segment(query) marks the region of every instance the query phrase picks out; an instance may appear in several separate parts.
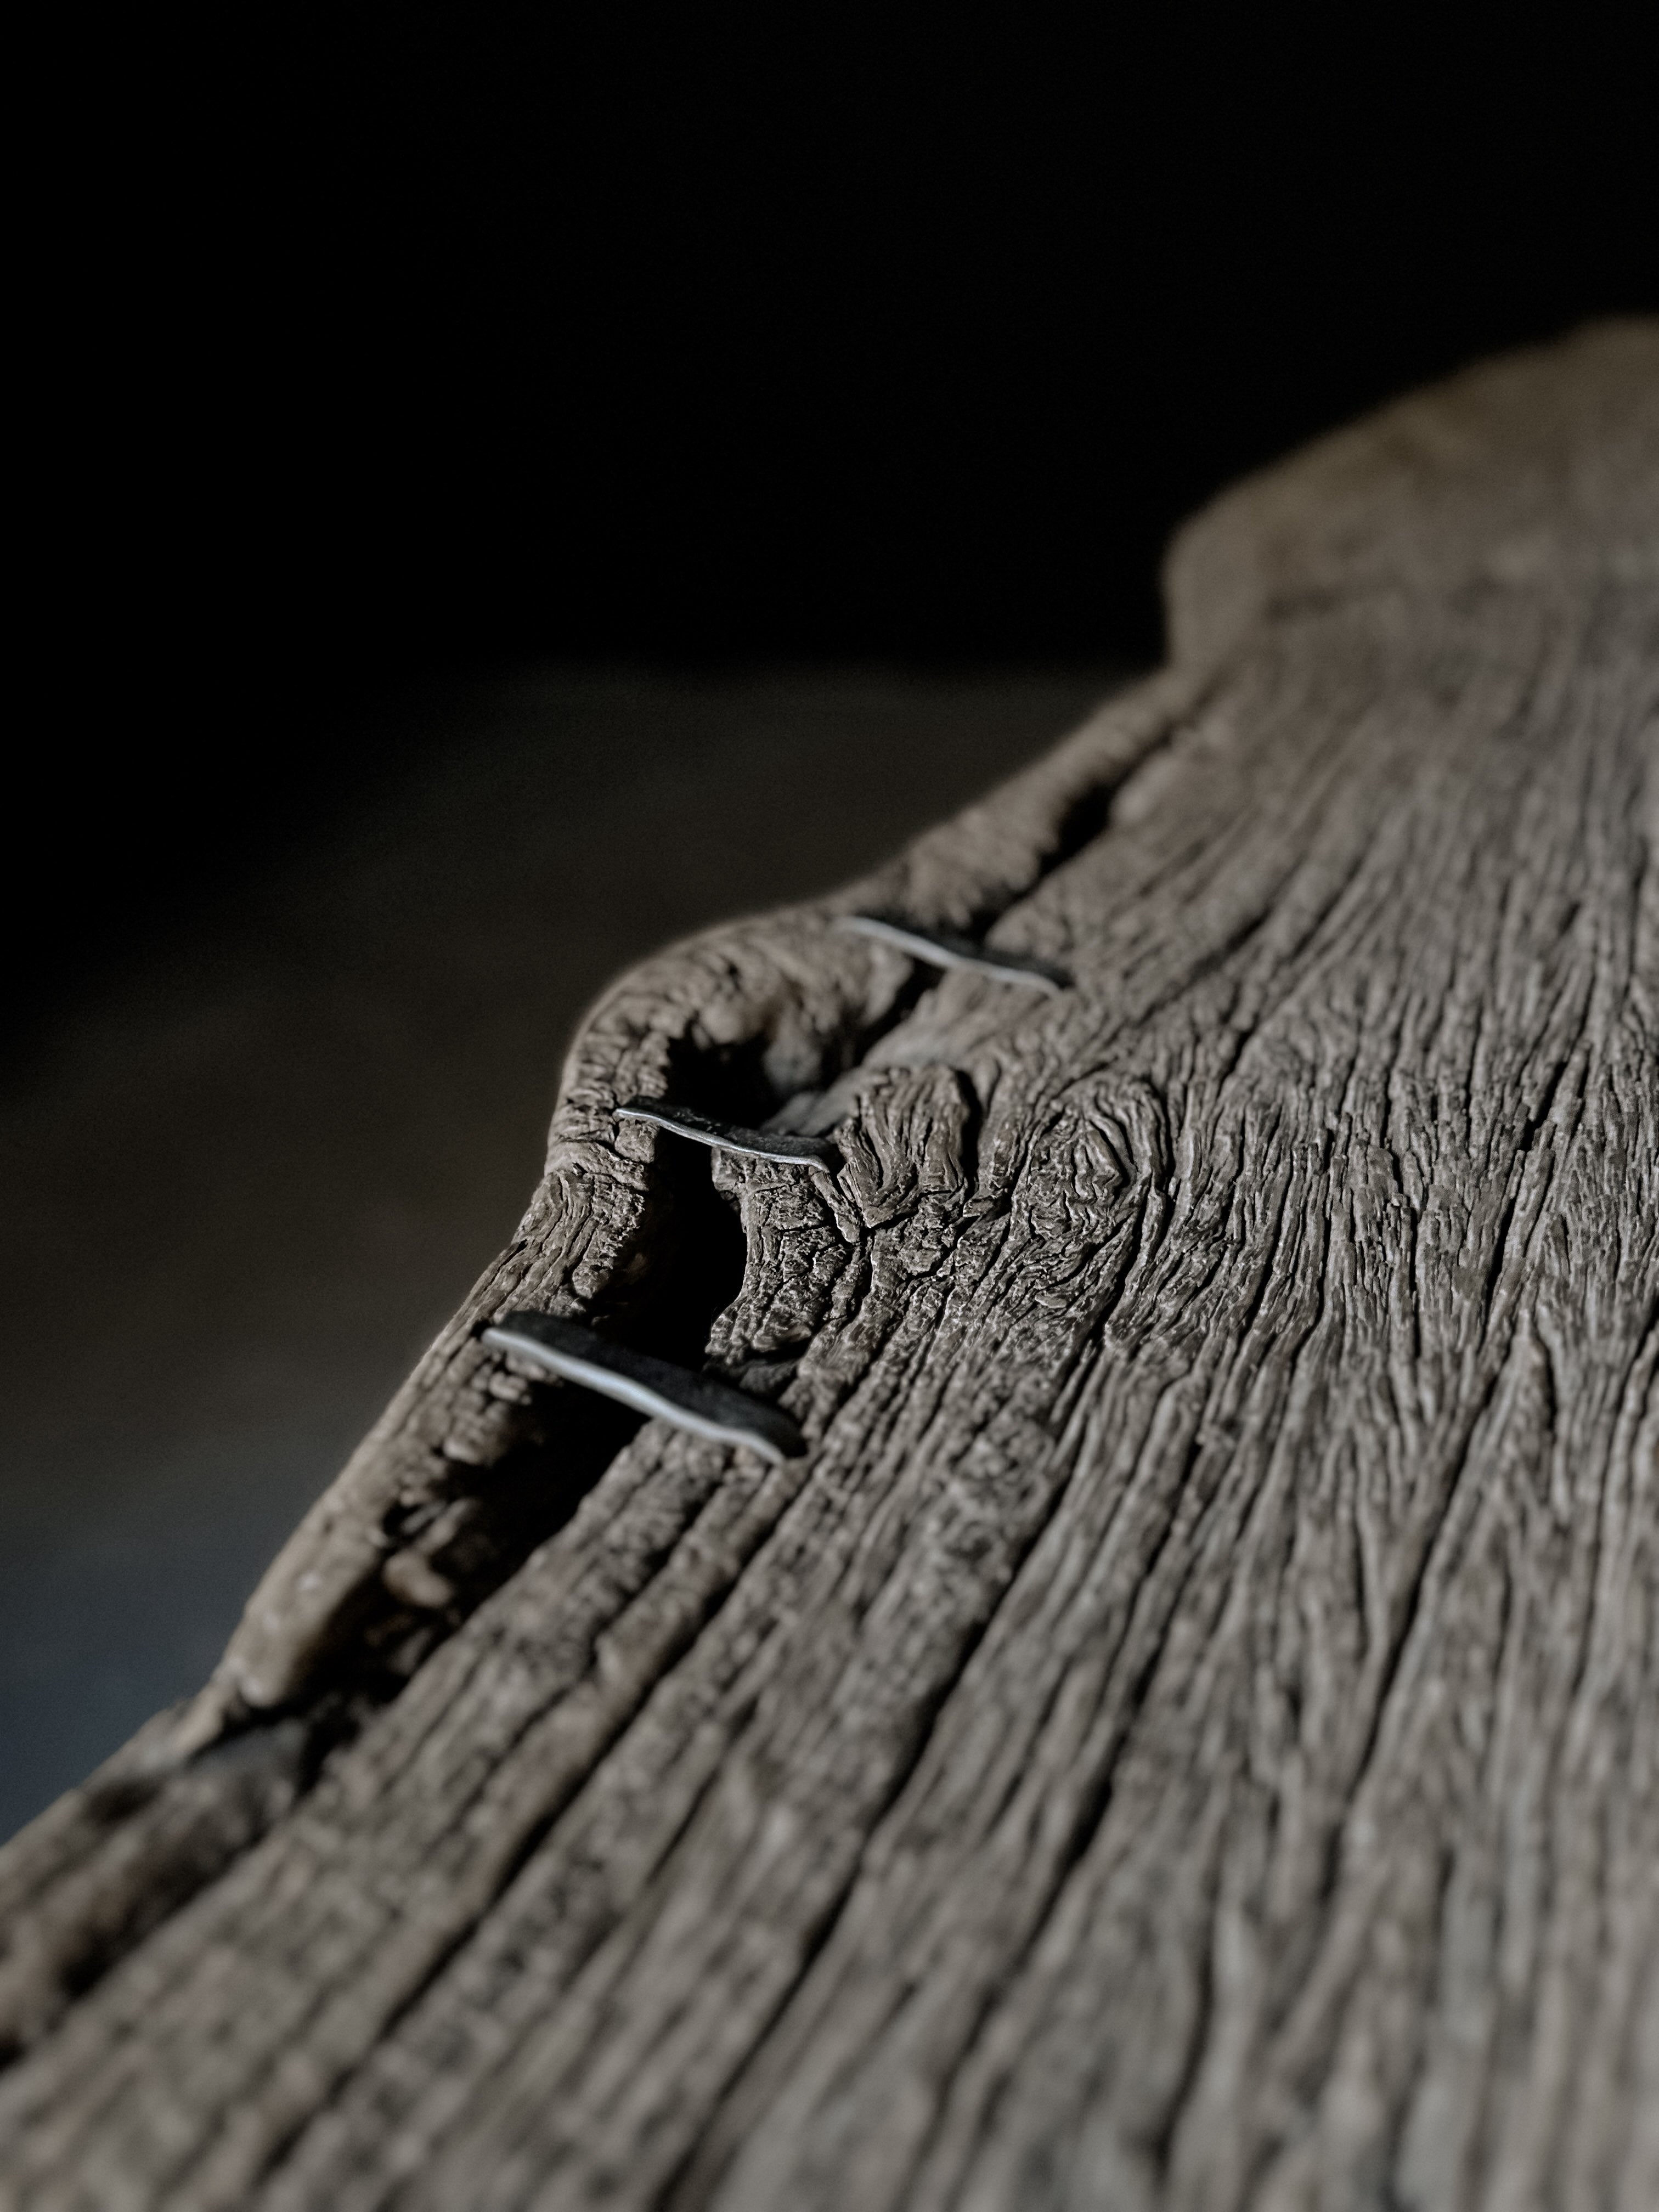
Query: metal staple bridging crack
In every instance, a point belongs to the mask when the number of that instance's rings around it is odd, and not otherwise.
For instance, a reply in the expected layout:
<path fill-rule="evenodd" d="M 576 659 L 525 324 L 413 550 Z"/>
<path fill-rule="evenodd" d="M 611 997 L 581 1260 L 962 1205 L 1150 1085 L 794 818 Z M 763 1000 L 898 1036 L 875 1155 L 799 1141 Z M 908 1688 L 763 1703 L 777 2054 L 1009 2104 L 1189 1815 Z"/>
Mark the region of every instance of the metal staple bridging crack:
<path fill-rule="evenodd" d="M 1003 982 L 1024 986 L 1056 994 L 1070 988 L 1073 980 L 1065 970 L 1036 956 L 991 951 L 975 940 L 950 933 L 926 930 L 879 915 L 853 914 L 839 918 L 837 928 L 890 945 L 916 959 L 943 969 L 959 969 L 982 974 Z"/>
<path fill-rule="evenodd" d="M 534 1312 L 514 1311 L 481 1333 L 484 1344 L 526 1361 L 546 1375 L 580 1385 L 702 1437 L 750 1449 L 774 1463 L 800 1456 L 807 1448 L 803 1432 L 790 1416 L 726 1382 L 609 1341 L 582 1324 Z"/>

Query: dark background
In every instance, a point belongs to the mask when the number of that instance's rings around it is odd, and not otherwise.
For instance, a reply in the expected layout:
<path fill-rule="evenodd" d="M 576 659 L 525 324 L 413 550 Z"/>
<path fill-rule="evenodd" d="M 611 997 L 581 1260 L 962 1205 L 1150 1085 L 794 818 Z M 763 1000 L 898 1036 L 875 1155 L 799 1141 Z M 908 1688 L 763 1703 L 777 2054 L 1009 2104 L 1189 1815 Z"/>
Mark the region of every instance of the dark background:
<path fill-rule="evenodd" d="M 1659 17 L 1597 5 L 989 7 L 428 5 L 226 9 L 172 34 L 147 21 L 106 52 L 82 23 L 64 58 L 65 134 L 36 195 L 54 305 L 35 325 L 46 488 L 25 583 L 52 694 L 40 771 L 72 814 L 77 854 L 135 921 L 327 805 L 340 781 L 408 743 L 407 691 L 438 674 L 551 659 L 683 668 L 847 660 L 954 666 L 1148 662 L 1159 649 L 1155 567 L 1171 527 L 1227 479 L 1411 384 L 1592 315 L 1659 305 Z M 100 896 L 63 902 L 38 961 L 49 968 L 101 921 Z"/>
<path fill-rule="evenodd" d="M 532 1184 L 563 1043 L 582 1006 L 617 969 L 692 927 L 844 880 L 1044 747 L 1160 647 L 1155 570 L 1170 529 L 1228 479 L 1411 384 L 1598 314 L 1659 307 L 1659 39 L 1607 9 L 1092 9 L 382 6 L 226 9 L 187 28 L 64 16 L 41 155 L 23 196 L 34 287 L 15 320 L 30 395 L 13 425 L 40 495 L 21 508 L 13 592 L 18 696 L 4 903 L 9 1048 L 0 1086 L 0 1833 L 29 1814 L 210 1668 L 258 1570 L 511 1227 Z"/>
<path fill-rule="evenodd" d="M 864 9 L 802 0 L 781 7 L 433 8 L 332 8 L 295 31 L 275 10 L 248 60 L 248 107 L 229 97 L 179 173 L 139 316 L 156 351 L 158 497 L 174 482 L 184 643 L 210 611 L 236 641 L 372 657 L 428 652 L 722 658 L 1150 656 L 1158 642 L 1152 571 L 1170 526 L 1230 477 L 1416 380 L 1655 292 L 1656 63 L 1608 10 L 1419 8 Z M 182 331 L 205 341 L 196 364 L 179 357 Z"/>

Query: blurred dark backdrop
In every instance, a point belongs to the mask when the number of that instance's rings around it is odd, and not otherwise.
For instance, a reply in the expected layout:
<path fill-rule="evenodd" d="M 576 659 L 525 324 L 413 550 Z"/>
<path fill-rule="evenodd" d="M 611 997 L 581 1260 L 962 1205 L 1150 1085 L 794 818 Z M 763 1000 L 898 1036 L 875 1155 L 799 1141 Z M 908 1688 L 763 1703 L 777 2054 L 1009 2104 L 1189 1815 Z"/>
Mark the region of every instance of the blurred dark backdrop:
<path fill-rule="evenodd" d="M 175 614 L 188 650 L 210 611 L 234 638 L 313 652 L 711 655 L 1149 656 L 1158 642 L 1152 570 L 1171 524 L 1231 476 L 1413 380 L 1654 293 L 1656 69 L 1613 10 L 1473 7 L 849 8 L 843 4 L 574 9 L 350 4 L 305 17 L 264 10 L 236 81 L 208 87 L 134 306 L 151 363 L 158 437 L 127 457 L 178 520 Z"/>
<path fill-rule="evenodd" d="M 334 4 L 58 20 L 27 209 L 36 283 L 16 321 L 30 395 L 13 417 L 39 489 L 21 507 L 14 596 L 21 718 L 4 877 L 9 1054 L 0 1078 L 0 1832 L 42 1803 L 209 1667 L 258 1569 L 514 1221 L 533 1179 L 564 1039 L 584 1000 L 621 964 L 718 915 L 833 884 L 1032 755 L 1160 646 L 1155 570 L 1171 527 L 1229 478 L 1411 384 L 1599 313 L 1659 307 L 1659 21 L 1589 7 L 1007 8 Z"/>
<path fill-rule="evenodd" d="M 1597 313 L 1659 304 L 1659 20 L 1650 9 L 1437 4 L 1045 8 L 828 5 L 565 8 L 337 0 L 71 31 L 64 62 L 64 130 L 37 202 L 74 240 L 47 245 L 52 309 L 31 324 L 47 479 L 24 586 L 52 688 L 42 774 L 64 794 L 77 858 L 136 919 L 315 811 L 388 740 L 378 703 L 415 675 L 554 659 L 690 667 L 790 660 L 1015 665 L 1148 661 L 1158 650 L 1156 562 L 1172 526 L 1228 478 L 1410 384 Z M 62 902 L 39 974 L 98 927 L 98 900 Z"/>

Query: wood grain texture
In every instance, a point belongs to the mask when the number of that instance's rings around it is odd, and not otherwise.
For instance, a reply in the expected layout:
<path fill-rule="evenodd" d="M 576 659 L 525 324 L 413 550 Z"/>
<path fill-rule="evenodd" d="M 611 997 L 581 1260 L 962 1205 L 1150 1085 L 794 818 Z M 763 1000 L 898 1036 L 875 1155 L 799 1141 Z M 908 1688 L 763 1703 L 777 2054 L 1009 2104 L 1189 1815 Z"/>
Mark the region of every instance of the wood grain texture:
<path fill-rule="evenodd" d="M 0 2082 L 7 2205 L 68 2208 L 1600 2208 L 1651 2212 L 1659 2170 L 1659 329 L 1626 323 L 1468 373 L 1247 482 L 1188 527 L 1169 563 L 1172 661 L 1030 773 L 838 898 L 708 933 L 621 981 L 572 1050 L 542 1183 L 516 1238 L 268 1574 L 216 1676 L 0 1856 L 9 2070 Z M 711 1364 L 799 1419 L 812 1449 L 776 1466 L 531 1382 L 477 1340 L 491 1317 L 525 1306 L 586 1318 L 641 1348 Z M 830 925 L 867 907 L 1058 963 L 1076 981 L 1055 997 L 928 970 Z M 838 1175 L 707 1154 L 613 1110 L 633 1094 L 836 1138 Z"/>

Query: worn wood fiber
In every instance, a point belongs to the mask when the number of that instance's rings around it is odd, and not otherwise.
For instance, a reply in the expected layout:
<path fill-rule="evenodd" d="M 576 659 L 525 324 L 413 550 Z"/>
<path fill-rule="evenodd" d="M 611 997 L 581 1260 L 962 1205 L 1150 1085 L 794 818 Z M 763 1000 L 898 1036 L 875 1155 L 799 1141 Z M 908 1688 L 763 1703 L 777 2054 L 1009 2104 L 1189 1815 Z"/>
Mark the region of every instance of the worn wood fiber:
<path fill-rule="evenodd" d="M 988 2212 L 1467 2207 L 1653 2212 L 1659 2175 L 1659 328 L 1626 323 L 1486 367 L 1396 405 L 1228 494 L 1178 539 L 1168 568 L 1171 663 L 1021 779 L 841 897 L 708 933 L 620 981 L 573 1048 L 541 1184 L 520 1232 L 268 1574 L 213 1682 L 39 1821 L 0 1860 L 8 2051 L 0 2117 L 8 2206 L 502 2212 L 586 2206 Z M 525 1307 L 573 1316 L 781 1402 L 811 1449 L 775 1466 L 529 1379 L 477 1340 L 491 1318 Z M 925 969 L 832 921 L 874 908 L 1054 963 L 1074 980 L 1059 994 Z M 639 1094 L 738 1122 L 836 1134 L 836 1172 L 708 1154 L 613 1109 Z"/>

